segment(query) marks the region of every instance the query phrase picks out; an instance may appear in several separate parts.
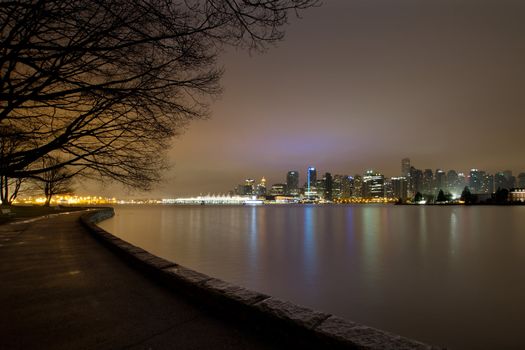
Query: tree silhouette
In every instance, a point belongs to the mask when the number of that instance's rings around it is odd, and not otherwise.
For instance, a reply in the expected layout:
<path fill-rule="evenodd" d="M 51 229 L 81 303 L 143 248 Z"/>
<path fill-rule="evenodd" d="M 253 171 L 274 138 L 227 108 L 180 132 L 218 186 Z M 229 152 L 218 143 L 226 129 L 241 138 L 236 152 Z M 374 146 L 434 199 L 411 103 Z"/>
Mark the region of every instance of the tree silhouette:
<path fill-rule="evenodd" d="M 110 178 L 130 186 L 146 189 L 154 182 L 159 180 L 161 171 L 166 168 L 165 153 L 173 136 L 181 133 L 189 121 L 207 116 L 209 99 L 220 92 L 219 79 L 223 71 L 216 66 L 216 59 L 225 44 L 261 51 L 282 38 L 289 14 L 316 5 L 318 0 L 194 0 L 188 1 L 162 0 L 14 0 L 1 2 L 0 12 L 0 126 L 17 130 L 19 137 L 31 139 L 3 158 L 0 175 L 15 178 L 30 177 L 66 166 L 78 168 L 84 176 Z M 60 163 L 49 164 L 38 160 L 60 155 Z"/>
<path fill-rule="evenodd" d="M 40 174 L 35 179 L 35 186 L 43 192 L 46 199 L 44 205 L 45 206 L 49 206 L 53 196 L 60 194 L 67 194 L 73 192 L 72 181 L 75 174 L 65 167 L 57 168 L 53 166 L 62 162 L 59 158 L 46 157 L 42 159 L 43 164 L 42 168 L 47 168 L 50 169 Z"/>
<path fill-rule="evenodd" d="M 447 201 L 447 199 L 443 191 L 443 190 L 440 189 L 436 200 L 437 202 L 441 202 L 442 203 Z"/>
<path fill-rule="evenodd" d="M 464 190 L 463 190 L 461 195 L 460 200 L 465 202 L 467 204 L 472 204 L 476 203 L 478 199 L 476 195 L 471 193 L 469 188 L 467 187 L 469 186 L 465 186 Z"/>

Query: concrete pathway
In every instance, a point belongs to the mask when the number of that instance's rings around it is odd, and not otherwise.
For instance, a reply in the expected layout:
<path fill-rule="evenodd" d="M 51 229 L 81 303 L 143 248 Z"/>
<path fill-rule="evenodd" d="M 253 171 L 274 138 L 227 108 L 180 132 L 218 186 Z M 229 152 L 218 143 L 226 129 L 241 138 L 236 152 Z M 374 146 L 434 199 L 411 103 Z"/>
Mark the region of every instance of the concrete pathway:
<path fill-rule="evenodd" d="M 80 213 L 72 213 L 25 223 L 0 225 L 0 349 L 274 349 L 283 346 L 252 331 L 249 326 L 236 324 L 211 314 L 153 282 L 136 270 L 132 269 L 92 237 L 78 221 Z"/>

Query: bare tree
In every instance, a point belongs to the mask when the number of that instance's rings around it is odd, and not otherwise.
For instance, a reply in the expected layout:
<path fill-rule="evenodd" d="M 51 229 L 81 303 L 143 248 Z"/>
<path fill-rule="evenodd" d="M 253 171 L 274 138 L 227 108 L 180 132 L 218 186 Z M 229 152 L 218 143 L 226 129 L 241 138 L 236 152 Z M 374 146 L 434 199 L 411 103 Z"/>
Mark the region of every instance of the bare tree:
<path fill-rule="evenodd" d="M 0 126 L 0 175 L 0 199 L 1 205 L 11 205 L 12 203 L 17 197 L 21 189 L 23 183 L 27 179 L 23 178 L 10 178 L 1 170 L 6 167 L 8 163 L 7 160 L 8 156 L 18 151 L 22 144 L 29 142 L 26 138 L 20 135 L 19 131 L 13 128 Z"/>
<path fill-rule="evenodd" d="M 260 51 L 272 43 L 282 39 L 289 14 L 316 5 L 317 0 L 6 0 L 0 3 L 0 126 L 17 130 L 17 135 L 32 142 L 24 143 L 1 160 L 0 175 L 15 178 L 31 177 L 66 166 L 77 168 L 85 176 L 110 178 L 133 187 L 148 189 L 152 183 L 159 180 L 161 171 L 166 167 L 165 152 L 173 135 L 181 133 L 189 121 L 207 116 L 209 99 L 220 92 L 219 79 L 222 72 L 216 65 L 216 58 L 224 45 L 232 45 Z M 62 161 L 52 164 L 38 161 L 57 152 Z"/>
<path fill-rule="evenodd" d="M 55 167 L 53 166 L 62 162 L 59 158 L 46 157 L 42 159 L 43 164 L 42 167 L 50 169 L 34 177 L 36 187 L 42 191 L 46 198 L 44 206 L 49 206 L 53 196 L 61 194 L 68 194 L 73 192 L 73 188 L 72 184 L 75 173 L 70 171 L 65 167 Z"/>

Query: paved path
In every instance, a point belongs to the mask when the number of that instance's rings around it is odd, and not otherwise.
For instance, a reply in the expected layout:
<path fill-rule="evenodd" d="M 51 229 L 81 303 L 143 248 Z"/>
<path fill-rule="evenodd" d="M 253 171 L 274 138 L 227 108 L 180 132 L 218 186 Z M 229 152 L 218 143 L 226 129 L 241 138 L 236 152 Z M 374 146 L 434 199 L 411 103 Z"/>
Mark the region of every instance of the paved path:
<path fill-rule="evenodd" d="M 91 236 L 78 221 L 80 213 L 73 213 L 35 221 L 28 223 L 0 225 L 0 349 L 203 349 L 266 349 L 280 347 L 269 339 L 253 332 L 247 326 L 240 326 L 211 315 L 180 297 L 155 283 L 128 266 Z"/>

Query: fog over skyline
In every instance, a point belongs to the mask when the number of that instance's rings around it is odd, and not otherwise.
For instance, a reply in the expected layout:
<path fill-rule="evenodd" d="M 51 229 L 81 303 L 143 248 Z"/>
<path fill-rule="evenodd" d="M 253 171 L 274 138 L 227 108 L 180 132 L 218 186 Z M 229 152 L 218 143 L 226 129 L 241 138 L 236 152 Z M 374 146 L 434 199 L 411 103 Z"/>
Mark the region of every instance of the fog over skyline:
<path fill-rule="evenodd" d="M 326 172 L 351 175 L 372 168 L 389 176 L 399 176 L 401 158 L 409 157 L 416 168 L 467 170 L 477 168 L 493 172 L 510 169 L 516 174 L 525 170 L 523 159 L 525 120 L 525 2 L 510 0 L 328 0 L 320 7 L 305 11 L 299 20 L 292 20 L 284 40 L 264 54 L 249 55 L 246 51 L 229 50 L 220 59 L 225 71 L 222 81 L 224 92 L 211 106 L 211 119 L 192 123 L 184 134 L 175 140 L 169 154 L 173 167 L 166 175 L 166 181 L 151 195 L 180 196 L 202 193 L 225 193 L 246 178 L 266 177 L 268 184 L 284 181 L 287 170 L 299 170 L 303 184 L 307 166 L 315 166 L 320 174 Z"/>

